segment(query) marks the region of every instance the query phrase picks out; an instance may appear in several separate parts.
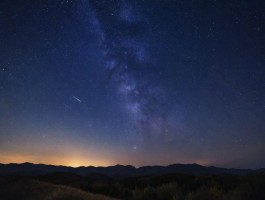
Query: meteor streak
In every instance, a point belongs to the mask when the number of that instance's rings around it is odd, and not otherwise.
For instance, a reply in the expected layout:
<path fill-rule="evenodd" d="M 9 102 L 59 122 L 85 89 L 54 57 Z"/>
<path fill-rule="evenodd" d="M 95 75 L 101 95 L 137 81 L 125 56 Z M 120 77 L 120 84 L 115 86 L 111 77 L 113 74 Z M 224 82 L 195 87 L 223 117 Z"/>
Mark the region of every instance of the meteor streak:
<path fill-rule="evenodd" d="M 72 96 L 74 99 L 80 103 L 82 103 L 82 101 L 78 98 L 74 96 Z"/>

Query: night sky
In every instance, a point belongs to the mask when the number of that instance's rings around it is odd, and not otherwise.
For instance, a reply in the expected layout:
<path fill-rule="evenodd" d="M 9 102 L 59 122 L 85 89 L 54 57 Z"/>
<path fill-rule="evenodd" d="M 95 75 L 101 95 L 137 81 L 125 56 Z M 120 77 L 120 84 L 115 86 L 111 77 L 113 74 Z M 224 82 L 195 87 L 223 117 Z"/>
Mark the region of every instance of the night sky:
<path fill-rule="evenodd" d="M 123 1 L 109 0 L 95 1 L 81 0 L 0 0 L 0 163 L 16 163 L 27 162 L 75 166 L 85 165 L 104 166 L 120 164 L 130 164 L 135 166 L 152 165 L 166 165 L 176 163 L 194 163 L 224 167 L 255 168 L 265 167 L 265 2 L 256 0 L 174 0 Z"/>

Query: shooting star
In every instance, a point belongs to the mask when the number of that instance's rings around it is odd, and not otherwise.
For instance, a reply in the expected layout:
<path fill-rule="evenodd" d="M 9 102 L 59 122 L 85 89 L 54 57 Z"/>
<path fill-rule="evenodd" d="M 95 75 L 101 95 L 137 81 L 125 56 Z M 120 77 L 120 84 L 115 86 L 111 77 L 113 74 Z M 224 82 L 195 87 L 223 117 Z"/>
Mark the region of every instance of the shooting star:
<path fill-rule="evenodd" d="M 82 101 L 78 98 L 74 96 L 72 96 L 74 99 L 80 103 L 82 103 Z"/>

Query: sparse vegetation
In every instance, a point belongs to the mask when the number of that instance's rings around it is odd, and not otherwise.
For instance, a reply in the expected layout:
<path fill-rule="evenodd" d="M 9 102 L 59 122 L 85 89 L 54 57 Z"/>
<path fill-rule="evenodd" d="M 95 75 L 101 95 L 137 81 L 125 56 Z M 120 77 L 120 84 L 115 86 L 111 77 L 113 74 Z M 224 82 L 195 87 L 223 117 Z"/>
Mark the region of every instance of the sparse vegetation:
<path fill-rule="evenodd" d="M 86 192 L 79 189 L 66 186 L 58 185 L 53 184 L 35 180 L 8 180 L 5 185 L 1 185 L 0 192 L 0 199 L 3 200 L 113 200 L 115 199 L 101 195 L 97 195 Z"/>
<path fill-rule="evenodd" d="M 89 182 L 83 189 L 93 192 L 103 194 L 122 199 L 139 200 L 254 200 L 265 200 L 265 192 L 263 188 L 265 188 L 265 173 L 258 173 L 245 176 L 226 175 L 206 176 L 195 176 L 180 174 L 173 174 L 161 176 L 153 176 L 141 177 L 127 178 L 104 182 L 97 183 L 96 180 Z"/>
<path fill-rule="evenodd" d="M 0 177 L 0 200 L 33 200 L 37 199 L 52 200 L 110 200 L 113 198 L 127 200 L 254 200 L 265 200 L 265 173 L 252 174 L 245 176 L 226 175 L 206 176 L 196 176 L 180 174 L 172 174 L 160 176 L 147 176 L 141 177 L 119 178 L 95 175 L 83 176 L 79 176 L 72 174 L 50 174 L 42 176 L 30 177 Z"/>

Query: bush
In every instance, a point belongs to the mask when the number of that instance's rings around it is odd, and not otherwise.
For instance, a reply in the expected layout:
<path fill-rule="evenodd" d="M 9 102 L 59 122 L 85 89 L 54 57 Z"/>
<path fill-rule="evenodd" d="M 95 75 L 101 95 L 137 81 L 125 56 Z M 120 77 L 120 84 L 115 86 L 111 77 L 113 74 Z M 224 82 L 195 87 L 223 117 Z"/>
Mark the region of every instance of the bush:
<path fill-rule="evenodd" d="M 201 187 L 201 188 L 195 191 L 188 194 L 186 199 L 189 200 L 222 200 L 224 196 L 224 192 L 221 190 L 215 187 L 209 187 L 211 188 L 205 187 Z"/>
<path fill-rule="evenodd" d="M 149 186 L 143 189 L 138 189 L 140 188 L 135 189 L 132 193 L 132 199 L 135 200 L 177 200 L 181 198 L 182 194 L 177 184 L 175 183 L 168 183 L 157 187 L 151 187 Z"/>

